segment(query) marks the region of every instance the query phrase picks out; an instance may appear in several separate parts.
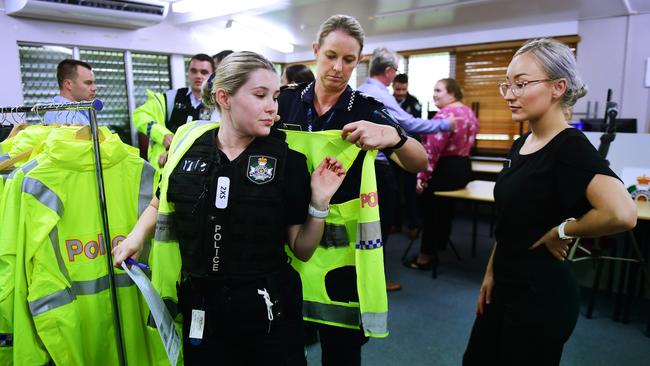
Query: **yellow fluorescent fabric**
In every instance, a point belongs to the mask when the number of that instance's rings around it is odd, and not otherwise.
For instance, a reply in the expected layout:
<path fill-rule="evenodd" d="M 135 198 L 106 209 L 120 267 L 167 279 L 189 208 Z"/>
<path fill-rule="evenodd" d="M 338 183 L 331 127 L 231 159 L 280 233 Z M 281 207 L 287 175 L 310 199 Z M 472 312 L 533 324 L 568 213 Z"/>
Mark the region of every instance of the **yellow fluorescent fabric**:
<path fill-rule="evenodd" d="M 358 329 L 362 326 L 365 334 L 372 337 L 384 337 L 388 335 L 387 322 L 388 309 L 385 282 L 381 236 L 374 164 L 377 151 L 369 151 L 364 156 L 359 197 L 344 203 L 330 205 L 330 213 L 327 218 L 324 238 L 309 262 L 303 262 L 292 256 L 291 252 L 287 250 L 292 259 L 292 265 L 301 274 L 304 301 L 303 314 L 306 320 L 347 328 Z M 330 130 L 317 132 L 285 131 L 289 147 L 306 155 L 310 173 L 327 156 L 333 156 L 349 169 L 361 150 L 354 145 L 341 139 L 341 131 Z M 346 303 L 334 301 L 329 298 L 325 285 L 325 277 L 329 271 L 345 266 L 355 266 L 359 303 L 350 302 Z M 341 245 L 339 232 L 344 229 L 347 242 Z"/>
<path fill-rule="evenodd" d="M 159 93 L 155 93 L 151 90 L 147 90 L 148 99 L 145 103 L 137 108 L 133 114 L 133 122 L 136 127 L 141 133 L 146 134 L 149 139 L 148 156 L 148 160 L 156 169 L 160 168 L 158 164 L 158 159 L 162 153 L 166 151 L 162 144 L 165 135 L 172 134 L 170 130 L 166 128 L 166 106 L 164 94 Z"/>
<path fill-rule="evenodd" d="M 10 216 L 17 229 L 0 235 L 0 264 L 14 272 L 12 284 L 4 273 L 0 276 L 0 326 L 11 322 L 14 340 L 12 356 L 15 365 L 42 365 L 51 359 L 56 365 L 117 365 L 117 355 L 107 277 L 106 251 L 123 240 L 135 223 L 139 214 L 152 198 L 154 170 L 115 136 L 105 131 L 106 140 L 101 143 L 101 150 L 111 238 L 103 239 L 91 141 L 74 139 L 74 129 L 58 129 L 49 136 L 42 154 L 36 158 L 37 165 L 26 173 L 20 170 L 11 179 L 5 192 L 3 228 Z M 114 269 L 127 364 L 164 365 L 167 361 L 159 336 L 146 326 L 148 310 L 136 287 L 122 270 Z"/>

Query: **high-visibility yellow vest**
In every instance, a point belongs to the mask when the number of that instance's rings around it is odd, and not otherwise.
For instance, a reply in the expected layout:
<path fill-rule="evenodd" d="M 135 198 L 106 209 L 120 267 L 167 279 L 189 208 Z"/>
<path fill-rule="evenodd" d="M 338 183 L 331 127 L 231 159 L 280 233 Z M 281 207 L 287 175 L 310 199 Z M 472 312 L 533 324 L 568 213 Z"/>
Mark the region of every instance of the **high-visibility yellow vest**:
<path fill-rule="evenodd" d="M 365 335 L 376 337 L 387 337 L 387 303 L 379 216 L 374 169 L 375 152 L 368 152 L 364 160 L 360 197 L 342 204 L 330 205 L 330 213 L 326 221 L 325 240 L 330 242 L 328 249 L 320 245 L 310 260 L 306 263 L 293 258 L 292 265 L 301 273 L 304 300 L 303 315 L 306 320 L 358 330 L 362 324 Z M 160 187 L 160 202 L 155 236 L 152 247 L 152 282 L 164 300 L 169 304 L 177 304 L 177 286 L 180 282 L 182 265 L 178 241 L 174 232 L 173 222 L 174 204 L 167 201 L 167 185 L 172 171 L 196 139 L 208 131 L 219 127 L 215 122 L 197 121 L 181 126 L 177 132 L 169 151 L 168 161 L 163 171 Z M 289 147 L 306 155 L 310 172 L 314 169 L 325 156 L 335 156 L 349 169 L 360 151 L 356 146 L 340 139 L 340 131 L 304 132 L 286 131 Z M 342 303 L 330 300 L 325 287 L 325 276 L 328 271 L 343 266 L 356 266 L 359 302 Z"/>
<path fill-rule="evenodd" d="M 158 160 L 161 154 L 167 150 L 162 144 L 165 136 L 172 133 L 166 126 L 165 122 L 167 113 L 167 108 L 164 95 L 160 93 L 156 93 L 147 89 L 147 94 L 148 98 L 146 102 L 135 110 L 132 117 L 135 127 L 149 138 L 148 154 L 147 156 L 148 160 L 155 169 L 159 169 Z"/>
<path fill-rule="evenodd" d="M 114 135 L 109 135 L 101 144 L 101 151 L 111 238 L 102 238 L 101 224 L 91 141 L 74 139 L 73 131 L 61 129 L 51 132 L 44 149 L 28 172 L 25 166 L 17 171 L 8 184 L 3 205 L 15 211 L 3 213 L 3 229 L 11 216 L 13 230 L 3 230 L 0 236 L 0 268 L 12 271 L 12 276 L 0 274 L 0 333 L 12 330 L 13 348 L 10 353 L 0 350 L 0 364 L 41 365 L 51 361 L 58 365 L 113 365 L 118 363 L 109 293 L 105 252 L 122 240 L 129 233 L 141 212 L 147 207 L 152 195 L 154 170 Z M 168 364 L 159 336 L 146 326 L 148 313 L 146 304 L 137 288 L 123 271 L 114 269 L 127 364 Z"/>
<path fill-rule="evenodd" d="M 218 123 L 206 121 L 193 121 L 179 127 L 170 146 L 168 159 L 162 172 L 162 177 L 159 188 L 160 192 L 159 205 L 156 228 L 151 250 L 152 283 L 169 308 L 173 316 L 175 312 L 174 307 L 178 304 L 177 287 L 181 280 L 182 261 L 177 237 L 173 225 L 174 204 L 167 200 L 169 177 L 184 155 L 198 138 L 208 131 L 218 127 Z M 177 326 L 180 326 L 181 317 L 177 317 Z"/>
<path fill-rule="evenodd" d="M 387 314 L 388 310 L 384 270 L 381 232 L 374 165 L 377 151 L 367 151 L 363 163 L 359 197 L 341 204 L 331 204 L 323 238 L 310 260 L 304 263 L 292 256 L 291 252 L 287 251 L 292 258 L 292 265 L 301 275 L 303 290 L 303 315 L 305 320 L 336 326 L 355 329 L 362 328 L 366 336 L 375 337 L 384 337 L 388 335 L 387 322 Z M 340 131 L 330 130 L 317 132 L 285 131 L 287 135 L 286 141 L 291 148 L 304 154 L 307 158 L 309 171 L 313 172 L 325 156 L 333 156 L 349 169 L 361 150 L 356 146 L 342 139 Z M 334 301 L 328 296 L 325 284 L 326 273 L 344 266 L 354 266 L 356 270 L 357 286 L 359 303 Z"/>

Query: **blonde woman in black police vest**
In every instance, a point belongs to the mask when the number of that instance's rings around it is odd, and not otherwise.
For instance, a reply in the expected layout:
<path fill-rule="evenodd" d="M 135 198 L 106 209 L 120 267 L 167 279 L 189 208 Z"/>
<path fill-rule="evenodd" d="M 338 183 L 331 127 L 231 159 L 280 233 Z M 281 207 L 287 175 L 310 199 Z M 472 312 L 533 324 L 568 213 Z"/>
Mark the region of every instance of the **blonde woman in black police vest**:
<path fill-rule="evenodd" d="M 185 320 L 183 328 L 185 365 L 306 365 L 302 336 L 302 295 L 300 277 L 287 262 L 284 246 L 286 241 L 297 258 L 308 261 L 322 235 L 329 201 L 340 185 L 345 175 L 343 167 L 334 158 L 326 158 L 309 178 L 305 156 L 290 149 L 280 136 L 269 135 L 277 114 L 277 96 L 279 92 L 279 79 L 272 64 L 262 56 L 251 52 L 236 52 L 226 57 L 219 66 L 204 97 L 204 103 L 217 104 L 222 116 L 220 127 L 210 129 L 195 139 L 180 161 L 174 159 L 174 150 L 170 152 L 170 163 L 179 162 L 161 187 L 167 186 L 167 201 L 174 204 L 172 229 L 177 233 L 182 261 L 182 279 L 178 292 L 178 307 Z M 155 198 L 126 240 L 114 250 L 116 265 L 129 257 L 138 258 L 145 240 L 151 238 L 156 223 L 159 200 Z M 205 328 L 201 339 L 188 339 L 193 310 L 205 311 Z M 220 237 L 219 266 L 214 267 L 213 230 L 218 224 Z M 227 203 L 216 197 L 217 186 L 222 187 L 224 176 L 229 178 Z M 195 128 L 205 128 L 202 122 L 197 122 Z M 174 137 L 182 140 L 191 133 Z M 181 140 L 176 145 L 188 143 Z"/>

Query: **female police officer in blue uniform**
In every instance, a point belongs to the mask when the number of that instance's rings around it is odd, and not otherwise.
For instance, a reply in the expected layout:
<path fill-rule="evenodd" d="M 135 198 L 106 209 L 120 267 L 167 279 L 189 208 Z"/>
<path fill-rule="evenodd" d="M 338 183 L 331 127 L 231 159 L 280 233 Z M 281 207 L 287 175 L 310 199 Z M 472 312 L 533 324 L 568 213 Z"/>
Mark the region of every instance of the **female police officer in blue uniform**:
<path fill-rule="evenodd" d="M 302 297 L 299 275 L 289 266 L 283 247 L 286 241 L 297 258 L 308 261 L 322 235 L 329 200 L 346 176 L 343 167 L 334 158 L 325 158 L 309 179 L 305 156 L 289 148 L 281 138 L 269 135 L 277 114 L 278 77 L 272 64 L 260 55 L 250 52 L 237 52 L 225 58 L 218 68 L 204 100 L 220 108 L 222 122 L 218 128 L 209 129 L 194 141 L 162 186 L 167 185 L 167 200 L 175 205 L 173 220 L 182 259 L 182 282 L 178 290 L 179 308 L 185 319 L 183 330 L 185 364 L 254 365 L 305 365 L 302 337 L 301 303 Z M 156 223 L 159 200 L 154 198 L 127 239 L 114 249 L 116 265 L 130 257 L 138 258 L 145 241 L 152 236 Z M 192 309 L 205 311 L 205 328 L 201 342 L 188 340 Z M 218 265 L 214 266 L 213 227 L 218 229 L 221 236 Z M 225 202 L 216 195 L 217 187 L 226 189 L 229 193 Z M 189 132 L 174 138 L 188 138 Z M 231 184 L 223 184 L 225 176 Z"/>
<path fill-rule="evenodd" d="M 406 135 L 404 131 L 390 115 L 381 102 L 351 89 L 348 84 L 352 72 L 360 61 L 364 40 L 364 32 L 358 21 L 352 17 L 343 15 L 334 15 L 322 24 L 313 47 L 317 65 L 316 81 L 282 89 L 279 99 L 279 113 L 283 128 L 298 128 L 304 131 L 342 130 L 344 138 L 365 150 L 381 149 L 406 170 L 414 172 L 426 169 L 427 154 L 419 143 Z M 321 344 L 323 365 L 360 365 L 361 345 L 368 342 L 362 331 L 318 324 Z M 358 302 L 354 267 L 347 266 L 334 270 L 326 284 L 329 297 L 342 302 Z M 333 203 L 345 202 L 359 196 L 362 161 L 364 154 L 360 154 L 348 172 L 345 180 L 332 199 Z"/>

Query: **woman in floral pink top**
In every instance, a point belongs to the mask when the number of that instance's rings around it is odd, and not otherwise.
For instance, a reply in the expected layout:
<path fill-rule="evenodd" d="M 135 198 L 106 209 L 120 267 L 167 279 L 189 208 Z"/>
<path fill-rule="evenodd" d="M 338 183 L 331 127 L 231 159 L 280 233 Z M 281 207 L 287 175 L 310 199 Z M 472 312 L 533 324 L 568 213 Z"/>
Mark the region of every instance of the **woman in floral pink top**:
<path fill-rule="evenodd" d="M 417 269 L 429 269 L 438 264 L 437 251 L 445 248 L 449 238 L 454 211 L 453 200 L 435 196 L 432 192 L 439 191 L 460 189 L 466 186 L 471 177 L 471 163 L 469 159 L 470 151 L 474 144 L 479 125 L 476 117 L 472 110 L 461 102 L 463 95 L 461 89 L 455 79 L 442 79 L 436 83 L 434 91 L 434 101 L 439 110 L 434 119 L 445 119 L 453 116 L 459 119 L 453 131 L 421 135 L 421 141 L 428 154 L 429 162 L 427 170 L 418 174 L 417 190 L 420 194 L 422 217 L 422 233 L 421 250 L 418 256 L 407 263 L 409 267 Z"/>

